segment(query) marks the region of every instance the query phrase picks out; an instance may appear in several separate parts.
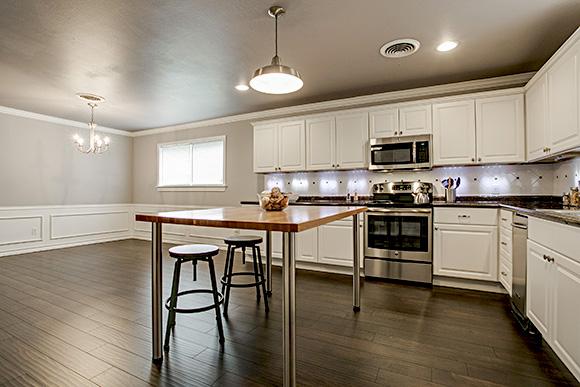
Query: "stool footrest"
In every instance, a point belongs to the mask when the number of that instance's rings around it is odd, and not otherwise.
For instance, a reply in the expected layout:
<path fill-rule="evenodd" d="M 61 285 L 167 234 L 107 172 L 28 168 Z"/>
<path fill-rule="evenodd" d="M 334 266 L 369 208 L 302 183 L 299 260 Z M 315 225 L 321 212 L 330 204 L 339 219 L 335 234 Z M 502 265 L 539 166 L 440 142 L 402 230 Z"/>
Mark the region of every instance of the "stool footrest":
<path fill-rule="evenodd" d="M 240 284 L 236 284 L 232 283 L 228 285 L 227 282 L 228 277 L 241 276 L 251 276 L 255 278 L 255 273 L 253 272 L 239 272 L 229 275 L 223 275 L 220 280 L 220 281 L 223 285 L 227 285 L 231 287 L 237 287 L 241 288 L 246 287 L 255 287 L 264 283 L 265 279 L 260 280 L 256 282 L 256 281 L 250 283 Z"/>
<path fill-rule="evenodd" d="M 186 309 L 178 308 L 172 308 L 177 313 L 195 313 L 207 311 L 216 308 L 216 305 L 212 304 L 211 305 L 195 308 Z M 177 297 L 183 296 L 189 294 L 195 294 L 202 293 L 213 294 L 213 291 L 210 289 L 196 289 L 184 291 L 177 293 Z M 218 304 L 222 304 L 224 300 L 223 295 L 217 291 L 218 299 Z M 166 300 L 165 308 L 168 310 L 172 309 L 170 305 L 171 297 Z"/>

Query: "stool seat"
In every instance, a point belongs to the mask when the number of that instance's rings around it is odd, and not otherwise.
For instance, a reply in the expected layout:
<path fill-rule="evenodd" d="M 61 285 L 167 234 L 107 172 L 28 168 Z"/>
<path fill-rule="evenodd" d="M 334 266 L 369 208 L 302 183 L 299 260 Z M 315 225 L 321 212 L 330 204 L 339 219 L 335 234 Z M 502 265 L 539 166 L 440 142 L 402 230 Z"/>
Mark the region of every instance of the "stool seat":
<path fill-rule="evenodd" d="M 261 244 L 263 240 L 262 237 L 249 235 L 235 235 L 224 238 L 224 242 L 229 245 L 233 245 L 241 247 L 251 247 L 257 244 Z"/>
<path fill-rule="evenodd" d="M 191 259 L 195 259 L 202 258 L 205 256 L 211 257 L 216 255 L 219 253 L 219 249 L 216 245 L 198 244 L 193 244 L 189 245 L 183 245 L 171 247 L 169 250 L 169 255 L 174 258 Z"/>

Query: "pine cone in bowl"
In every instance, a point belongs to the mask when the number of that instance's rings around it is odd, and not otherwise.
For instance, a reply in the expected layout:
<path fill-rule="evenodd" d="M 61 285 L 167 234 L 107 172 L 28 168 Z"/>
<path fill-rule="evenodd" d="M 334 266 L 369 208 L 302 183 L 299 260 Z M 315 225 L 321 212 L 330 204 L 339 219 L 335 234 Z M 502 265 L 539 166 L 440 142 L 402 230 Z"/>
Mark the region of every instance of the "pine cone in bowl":
<path fill-rule="evenodd" d="M 289 199 L 289 195 L 281 192 L 279 188 L 275 187 L 270 191 L 264 191 L 258 195 L 260 205 L 262 209 L 269 211 L 280 211 L 285 209 L 288 205 Z"/>

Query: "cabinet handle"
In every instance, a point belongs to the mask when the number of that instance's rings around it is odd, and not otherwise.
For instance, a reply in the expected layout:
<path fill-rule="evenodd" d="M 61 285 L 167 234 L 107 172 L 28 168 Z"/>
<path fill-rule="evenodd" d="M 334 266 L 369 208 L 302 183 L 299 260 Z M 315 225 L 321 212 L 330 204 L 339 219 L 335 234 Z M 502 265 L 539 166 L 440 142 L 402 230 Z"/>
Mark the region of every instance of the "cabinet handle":
<path fill-rule="evenodd" d="M 550 152 L 551 150 L 552 149 L 548 147 L 547 150 L 547 152 Z"/>
<path fill-rule="evenodd" d="M 507 273 L 503 271 L 500 273 L 504 276 L 507 276 Z"/>
<path fill-rule="evenodd" d="M 507 218 L 503 218 L 502 216 L 501 220 L 503 221 L 507 221 Z"/>
<path fill-rule="evenodd" d="M 470 218 L 470 215 L 461 214 L 457 216 L 459 217 L 457 218 Z"/>
<path fill-rule="evenodd" d="M 478 160 L 480 163 L 482 161 L 481 157 L 479 157 Z"/>
<path fill-rule="evenodd" d="M 501 241 L 502 246 L 503 245 L 507 245 L 507 243 L 503 241 Z"/>
<path fill-rule="evenodd" d="M 555 259 L 553 257 L 549 257 L 548 255 L 548 262 L 554 262 Z"/>
<path fill-rule="evenodd" d="M 543 259 L 546 260 L 547 260 L 548 256 L 545 254 L 543 254 Z"/>
<path fill-rule="evenodd" d="M 470 160 L 473 162 L 476 160 L 473 158 Z"/>

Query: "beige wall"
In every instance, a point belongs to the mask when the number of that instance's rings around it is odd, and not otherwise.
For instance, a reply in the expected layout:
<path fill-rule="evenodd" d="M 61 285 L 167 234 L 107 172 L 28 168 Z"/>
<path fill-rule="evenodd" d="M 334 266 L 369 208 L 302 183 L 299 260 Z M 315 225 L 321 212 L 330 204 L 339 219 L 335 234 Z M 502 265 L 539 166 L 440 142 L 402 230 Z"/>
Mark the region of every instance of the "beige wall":
<path fill-rule="evenodd" d="M 249 121 L 238 122 L 176 131 L 165 133 L 133 137 L 133 202 L 139 204 L 157 204 L 219 206 L 238 206 L 241 200 L 256 200 L 256 193 L 260 191 L 263 184 L 263 177 L 253 174 L 253 128 Z M 156 187 L 157 181 L 157 144 L 162 143 L 216 136 L 226 135 L 226 180 L 227 188 L 225 192 L 159 192 Z"/>
<path fill-rule="evenodd" d="M 76 150 L 72 138 L 76 132 L 88 139 L 88 129 L 81 129 L 59 124 L 5 114 L 0 114 L 0 206 L 25 206 L 50 205 L 132 203 L 132 138 L 123 136 L 110 135 L 112 142 L 111 148 L 103 155 L 85 155 Z"/>

